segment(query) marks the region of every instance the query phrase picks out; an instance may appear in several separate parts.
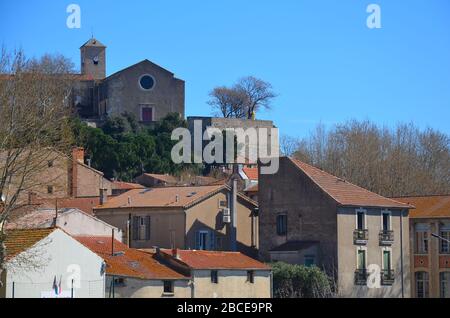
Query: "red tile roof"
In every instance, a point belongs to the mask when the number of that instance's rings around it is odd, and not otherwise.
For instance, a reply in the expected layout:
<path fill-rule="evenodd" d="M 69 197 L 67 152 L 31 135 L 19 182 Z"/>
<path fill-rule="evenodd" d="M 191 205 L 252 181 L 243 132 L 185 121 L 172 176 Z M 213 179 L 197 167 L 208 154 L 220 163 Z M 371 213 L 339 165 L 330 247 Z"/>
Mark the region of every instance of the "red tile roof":
<path fill-rule="evenodd" d="M 55 199 L 37 199 L 32 202 L 36 204 L 46 208 L 55 208 L 56 202 L 58 206 L 58 209 L 63 208 L 76 208 L 90 215 L 93 215 L 93 208 L 100 204 L 100 197 L 86 197 L 74 198 L 68 197 L 70 198 L 58 198 L 57 201 Z"/>
<path fill-rule="evenodd" d="M 250 270 L 254 269 L 261 270 L 270 270 L 270 267 L 239 252 L 206 251 L 192 250 L 177 250 L 179 258 L 178 260 L 193 269 L 235 269 Z M 161 250 L 162 253 L 172 256 L 172 250 L 168 250 Z"/>
<path fill-rule="evenodd" d="M 242 169 L 244 173 L 245 173 L 249 180 L 258 180 L 258 168 L 253 168 L 245 167 Z"/>
<path fill-rule="evenodd" d="M 223 185 L 218 185 L 214 186 L 199 186 L 177 187 L 167 187 L 144 189 L 134 189 L 116 197 L 110 199 L 104 204 L 95 208 L 98 209 L 118 208 L 141 207 L 156 207 L 160 208 L 169 207 L 176 207 L 185 208 L 203 199 L 220 191 L 226 187 Z"/>
<path fill-rule="evenodd" d="M 342 206 L 380 207 L 391 208 L 406 208 L 404 209 L 414 208 L 413 206 L 391 199 L 382 196 L 355 185 L 349 182 L 296 159 L 289 158 L 294 165 L 300 170 L 335 201 Z"/>
<path fill-rule="evenodd" d="M 136 183 L 132 183 L 119 181 L 112 181 L 113 189 L 127 190 L 130 189 L 142 189 L 146 187 Z"/>
<path fill-rule="evenodd" d="M 437 195 L 433 196 L 424 196 L 402 197 L 392 198 L 397 201 L 398 201 L 415 206 L 415 209 L 410 211 L 409 218 L 450 218 L 450 195 Z"/>
<path fill-rule="evenodd" d="M 175 184 L 178 182 L 176 178 L 173 176 L 166 174 L 155 174 L 145 173 L 144 175 L 169 184 Z"/>
<path fill-rule="evenodd" d="M 76 236 L 75 239 L 104 259 L 107 265 L 106 270 L 107 274 L 120 276 L 140 278 L 141 279 L 186 279 L 187 277 L 180 273 L 158 262 L 154 257 L 154 253 L 145 252 L 129 248 L 124 244 L 114 239 L 114 246 L 115 256 L 111 255 L 112 247 L 112 237 L 92 236 Z"/>
<path fill-rule="evenodd" d="M 46 228 L 44 229 L 19 229 L 11 230 L 7 231 L 6 236 L 5 242 L 6 252 L 6 260 L 10 259 L 15 256 L 32 247 L 37 243 L 45 238 L 57 228 Z"/>

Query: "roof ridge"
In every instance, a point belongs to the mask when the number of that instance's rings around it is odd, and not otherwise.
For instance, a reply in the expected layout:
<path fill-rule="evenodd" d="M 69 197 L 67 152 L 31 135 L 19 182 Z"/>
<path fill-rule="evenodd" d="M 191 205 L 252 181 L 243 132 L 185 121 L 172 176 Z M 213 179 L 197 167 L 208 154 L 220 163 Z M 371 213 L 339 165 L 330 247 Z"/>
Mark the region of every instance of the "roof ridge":
<path fill-rule="evenodd" d="M 412 207 L 412 206 L 381 195 L 377 193 L 364 188 L 346 180 L 346 179 L 333 175 L 319 168 L 304 162 L 296 158 L 288 157 L 296 166 L 300 169 L 318 186 L 334 200 L 338 203 L 343 204 L 338 200 L 318 183 L 310 174 L 303 169 L 300 165 L 301 164 L 305 165 L 319 172 L 339 181 L 346 183 L 363 191 L 370 194 L 378 196 L 380 198 L 397 203 L 403 205 Z"/>

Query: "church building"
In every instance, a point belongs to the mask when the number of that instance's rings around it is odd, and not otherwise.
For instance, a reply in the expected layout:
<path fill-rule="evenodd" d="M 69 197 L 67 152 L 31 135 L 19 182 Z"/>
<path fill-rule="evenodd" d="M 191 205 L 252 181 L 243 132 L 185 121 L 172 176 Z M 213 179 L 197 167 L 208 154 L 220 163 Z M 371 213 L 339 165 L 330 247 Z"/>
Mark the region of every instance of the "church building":
<path fill-rule="evenodd" d="M 106 46 L 93 37 L 80 47 L 81 63 L 81 73 L 74 85 L 73 96 L 73 103 L 80 117 L 84 119 L 98 121 L 104 120 L 108 116 L 119 115 L 125 112 L 133 114 L 138 121 L 145 124 L 149 124 L 155 121 L 159 121 L 169 113 L 174 112 L 178 113 L 184 119 L 185 99 L 185 82 L 175 77 L 173 73 L 157 65 L 146 59 L 106 77 Z"/>

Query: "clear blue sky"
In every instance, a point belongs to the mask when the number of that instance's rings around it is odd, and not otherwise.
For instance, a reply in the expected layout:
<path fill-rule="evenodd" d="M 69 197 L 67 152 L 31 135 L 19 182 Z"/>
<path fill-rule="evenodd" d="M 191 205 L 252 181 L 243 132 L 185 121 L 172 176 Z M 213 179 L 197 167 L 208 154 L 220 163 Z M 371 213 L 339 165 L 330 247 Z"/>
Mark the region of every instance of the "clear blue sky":
<path fill-rule="evenodd" d="M 29 56 L 58 52 L 70 57 L 79 68 L 79 48 L 90 36 L 93 29 L 94 36 L 107 46 L 107 74 L 112 73 L 146 58 L 172 71 L 186 82 L 186 115 L 209 115 L 208 91 L 216 85 L 230 85 L 241 76 L 254 75 L 272 83 L 279 96 L 275 101 L 273 110 L 258 114 L 259 118 L 272 119 L 285 135 L 304 136 L 319 122 L 330 124 L 341 122 L 351 118 L 372 120 L 380 124 L 393 125 L 398 122 L 413 122 L 423 128 L 432 127 L 450 134 L 450 0 L 347 0 L 343 1 L 323 0 L 284 0 L 280 1 L 248 0 L 189 0 L 104 1 L 96 0 L 70 1 L 0 0 L 0 42 L 9 48 L 22 47 Z M 81 6 L 81 29 L 67 29 L 66 24 L 66 6 L 75 2 Z M 381 29 L 369 29 L 366 25 L 366 8 L 371 2 L 381 5 Z"/>

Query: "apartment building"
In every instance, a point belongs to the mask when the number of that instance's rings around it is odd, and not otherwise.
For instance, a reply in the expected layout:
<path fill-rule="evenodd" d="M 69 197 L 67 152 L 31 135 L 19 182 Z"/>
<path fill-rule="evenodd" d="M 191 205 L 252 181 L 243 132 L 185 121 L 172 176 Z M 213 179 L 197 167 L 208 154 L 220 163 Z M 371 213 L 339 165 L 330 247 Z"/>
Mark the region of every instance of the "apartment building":
<path fill-rule="evenodd" d="M 272 261 L 282 261 L 310 266 L 315 265 L 326 270 L 335 279 L 339 295 L 346 297 L 410 297 L 409 223 L 408 213 L 412 206 L 395 200 L 386 198 L 331 175 L 317 168 L 295 159 L 284 157 L 280 159 L 279 171 L 273 175 L 259 175 L 260 241 L 260 255 L 263 260 Z"/>
<path fill-rule="evenodd" d="M 410 212 L 411 276 L 411 282 L 412 296 L 419 298 L 437 297 L 446 298 L 450 298 L 450 195 L 437 195 L 433 196 L 400 197 L 394 199 L 415 206 L 415 209 Z"/>

